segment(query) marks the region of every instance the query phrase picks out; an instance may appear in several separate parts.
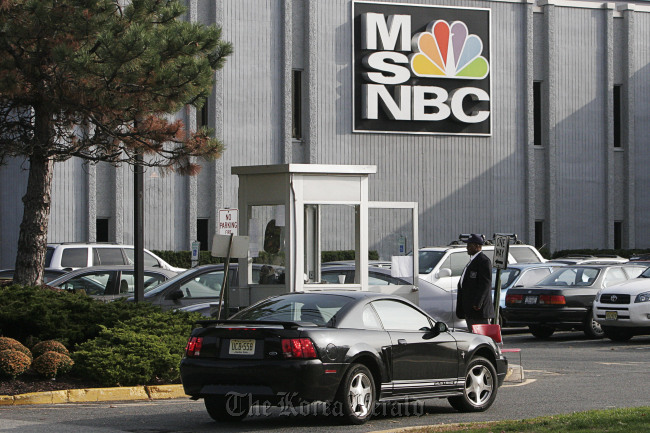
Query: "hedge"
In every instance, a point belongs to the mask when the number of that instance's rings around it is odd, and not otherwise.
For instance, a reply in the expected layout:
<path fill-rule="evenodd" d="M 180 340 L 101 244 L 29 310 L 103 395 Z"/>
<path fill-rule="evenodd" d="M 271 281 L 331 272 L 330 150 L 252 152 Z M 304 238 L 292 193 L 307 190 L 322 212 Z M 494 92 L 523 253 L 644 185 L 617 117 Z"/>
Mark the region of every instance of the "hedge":
<path fill-rule="evenodd" d="M 187 268 L 191 267 L 191 251 L 169 251 L 153 250 L 152 252 L 167 262 L 172 266 L 176 267 Z M 321 259 L 323 263 L 332 261 L 355 260 L 355 250 L 342 250 L 340 251 L 321 251 Z M 225 258 L 217 257 L 212 257 L 210 252 L 206 251 L 200 251 L 199 256 L 198 265 L 225 263 Z M 275 255 L 271 255 L 261 250 L 259 257 L 253 259 L 253 263 L 269 263 L 273 264 L 277 263 Z M 376 250 L 371 250 L 369 253 L 369 260 L 379 260 L 379 255 Z"/>
<path fill-rule="evenodd" d="M 29 346 L 44 340 L 57 340 L 71 350 L 75 345 L 98 336 L 103 327 L 111 327 L 118 323 L 132 317 L 145 315 L 160 311 L 160 307 L 145 303 L 127 302 L 123 299 L 108 303 L 101 302 L 82 294 L 77 294 L 61 290 L 41 287 L 24 287 L 16 285 L 0 287 L 0 298 L 2 302 L 0 309 L 0 335 L 13 338 Z"/>

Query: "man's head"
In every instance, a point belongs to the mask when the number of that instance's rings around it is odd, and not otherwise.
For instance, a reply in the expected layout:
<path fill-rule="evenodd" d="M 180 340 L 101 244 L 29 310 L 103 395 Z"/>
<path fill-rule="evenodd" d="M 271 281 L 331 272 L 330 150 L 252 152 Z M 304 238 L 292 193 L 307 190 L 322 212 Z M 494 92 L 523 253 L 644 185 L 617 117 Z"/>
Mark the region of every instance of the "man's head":
<path fill-rule="evenodd" d="M 481 251 L 483 246 L 484 242 L 483 236 L 478 234 L 471 234 L 465 242 L 467 243 L 467 252 L 469 255 L 473 255 Z"/>

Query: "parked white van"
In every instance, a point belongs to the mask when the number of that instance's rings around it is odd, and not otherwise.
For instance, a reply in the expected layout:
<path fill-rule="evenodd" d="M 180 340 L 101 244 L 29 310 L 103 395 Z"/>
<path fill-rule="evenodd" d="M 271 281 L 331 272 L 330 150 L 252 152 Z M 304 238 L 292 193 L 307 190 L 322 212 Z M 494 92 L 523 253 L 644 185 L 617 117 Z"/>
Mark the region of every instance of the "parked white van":
<path fill-rule="evenodd" d="M 90 266 L 111 265 L 134 265 L 134 249 L 133 245 L 126 245 L 111 243 L 74 243 L 70 243 L 52 244 L 48 244 L 45 259 L 45 269 L 64 269 L 71 270 Z M 172 266 L 161 258 L 148 250 L 144 248 L 144 266 L 149 267 L 158 267 L 176 272 L 183 272 L 185 269 Z"/>

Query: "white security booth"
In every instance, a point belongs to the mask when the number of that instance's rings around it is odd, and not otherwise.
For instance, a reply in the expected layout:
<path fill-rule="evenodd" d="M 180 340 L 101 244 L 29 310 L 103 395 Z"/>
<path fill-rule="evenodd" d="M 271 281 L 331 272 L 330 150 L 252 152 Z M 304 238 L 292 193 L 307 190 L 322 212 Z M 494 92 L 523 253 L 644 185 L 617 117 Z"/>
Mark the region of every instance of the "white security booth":
<path fill-rule="evenodd" d="M 405 209 L 411 229 L 412 251 L 417 251 L 418 207 L 416 202 L 372 202 L 368 200 L 368 176 L 376 172 L 376 166 L 360 165 L 283 164 L 275 165 L 233 167 L 231 172 L 239 177 L 238 205 L 240 226 L 239 235 L 249 237 L 248 258 L 239 258 L 239 269 L 249 271 L 239 273 L 239 290 L 230 292 L 230 307 L 246 306 L 272 295 L 294 291 L 335 290 L 361 290 L 400 294 L 417 303 L 418 254 L 394 256 L 392 274 L 399 268 L 402 277 L 411 275 L 413 284 L 405 285 L 390 284 L 374 285 L 368 278 L 369 258 L 368 209 Z M 321 253 L 324 236 L 331 242 L 345 242 L 337 237 L 352 236 L 347 240 L 355 252 L 354 266 L 356 270 L 352 281 L 346 281 L 340 276 L 335 280 L 321 278 Z M 406 267 L 408 275 L 404 275 Z"/>

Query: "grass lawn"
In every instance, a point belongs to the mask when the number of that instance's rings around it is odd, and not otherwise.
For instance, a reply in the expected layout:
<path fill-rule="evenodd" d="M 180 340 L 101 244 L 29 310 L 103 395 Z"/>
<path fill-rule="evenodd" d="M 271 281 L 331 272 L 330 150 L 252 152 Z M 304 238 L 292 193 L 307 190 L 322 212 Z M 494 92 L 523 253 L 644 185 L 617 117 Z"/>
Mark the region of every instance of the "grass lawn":
<path fill-rule="evenodd" d="M 512 421 L 500 421 L 496 422 L 459 424 L 408 429 L 408 433 L 436 433 L 440 432 L 487 433 L 555 433 L 559 432 L 566 433 L 650 433 L 650 407 L 639 407 L 637 408 L 628 408 L 582 412 L 565 415 L 559 415 Z"/>

